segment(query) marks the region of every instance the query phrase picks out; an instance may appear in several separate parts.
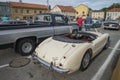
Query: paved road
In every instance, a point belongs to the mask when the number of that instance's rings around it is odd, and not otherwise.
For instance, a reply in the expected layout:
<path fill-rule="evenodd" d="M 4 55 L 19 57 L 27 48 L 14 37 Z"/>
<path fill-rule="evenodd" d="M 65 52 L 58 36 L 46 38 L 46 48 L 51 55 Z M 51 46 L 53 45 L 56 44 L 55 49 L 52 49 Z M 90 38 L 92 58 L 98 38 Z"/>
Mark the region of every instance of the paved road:
<path fill-rule="evenodd" d="M 120 39 L 120 29 L 119 31 L 109 30 L 104 30 L 101 28 L 97 30 L 103 33 L 109 33 L 111 38 L 111 43 L 109 48 L 101 52 L 100 55 L 99 55 L 94 59 L 89 67 L 86 71 L 82 72 L 81 71 L 77 71 L 74 73 L 68 75 L 66 74 L 62 74 L 52 71 L 49 70 L 44 68 L 39 64 L 33 64 L 32 61 L 27 65 L 23 67 L 17 68 L 13 68 L 8 66 L 9 62 L 17 58 L 23 58 L 23 57 L 16 53 L 11 49 L 8 49 L 0 50 L 0 80 L 89 80 L 93 77 L 104 62 L 114 46 L 115 46 L 116 42 Z M 109 80 L 109 79 L 111 75 L 106 73 L 110 73 L 112 71 L 108 70 L 107 70 L 105 74 L 104 73 L 104 77 L 100 80 Z M 119 49 L 118 48 L 117 53 L 120 52 L 120 46 Z"/>

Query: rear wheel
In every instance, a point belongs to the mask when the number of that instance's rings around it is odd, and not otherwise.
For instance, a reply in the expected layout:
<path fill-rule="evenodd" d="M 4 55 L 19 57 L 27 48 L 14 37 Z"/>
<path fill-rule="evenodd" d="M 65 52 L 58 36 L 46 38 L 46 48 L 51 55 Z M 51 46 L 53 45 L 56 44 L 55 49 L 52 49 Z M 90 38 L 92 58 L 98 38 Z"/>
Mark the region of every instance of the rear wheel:
<path fill-rule="evenodd" d="M 33 40 L 29 39 L 24 39 L 20 40 L 17 44 L 17 52 L 24 56 L 32 54 L 35 48 L 35 44 Z"/>
<path fill-rule="evenodd" d="M 88 50 L 83 57 L 81 64 L 80 70 L 83 71 L 87 69 L 90 63 L 91 59 L 91 55 L 89 50 Z"/>

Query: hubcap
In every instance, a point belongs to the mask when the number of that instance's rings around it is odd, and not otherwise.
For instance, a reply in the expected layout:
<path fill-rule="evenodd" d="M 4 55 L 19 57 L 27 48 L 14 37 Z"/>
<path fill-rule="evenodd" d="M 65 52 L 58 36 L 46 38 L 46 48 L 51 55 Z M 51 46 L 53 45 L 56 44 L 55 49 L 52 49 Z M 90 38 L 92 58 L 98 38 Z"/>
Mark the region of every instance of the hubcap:
<path fill-rule="evenodd" d="M 29 53 L 31 51 L 32 47 L 31 43 L 26 42 L 26 44 L 25 42 L 22 46 L 22 51 L 25 53 Z"/>
<path fill-rule="evenodd" d="M 83 63 L 83 67 L 85 68 L 89 65 L 90 59 L 90 54 L 88 53 L 84 56 Z"/>

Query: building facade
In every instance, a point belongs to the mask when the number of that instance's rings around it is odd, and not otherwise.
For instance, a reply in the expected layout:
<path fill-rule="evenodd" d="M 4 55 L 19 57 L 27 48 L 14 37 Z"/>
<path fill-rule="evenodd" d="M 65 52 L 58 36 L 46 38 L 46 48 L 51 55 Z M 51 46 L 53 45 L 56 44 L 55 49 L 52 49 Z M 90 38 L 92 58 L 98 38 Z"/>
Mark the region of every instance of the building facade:
<path fill-rule="evenodd" d="M 8 2 L 0 2 L 0 18 L 5 17 L 9 17 L 9 19 L 11 15 L 10 6 Z"/>
<path fill-rule="evenodd" d="M 94 19 L 96 19 L 100 18 L 104 19 L 105 13 L 104 12 L 99 10 L 94 10 L 96 11 L 92 11 L 91 17 Z"/>
<path fill-rule="evenodd" d="M 110 19 L 115 20 L 115 19 L 120 18 L 120 8 L 115 8 L 111 9 L 112 10 L 107 11 L 106 15 L 106 19 Z"/>
<path fill-rule="evenodd" d="M 91 9 L 85 5 L 83 4 L 81 4 L 74 8 L 76 11 L 77 12 L 76 17 L 81 16 L 84 18 L 86 18 L 88 14 L 91 16 Z"/>
<path fill-rule="evenodd" d="M 76 11 L 75 10 L 72 6 L 68 6 L 56 5 L 53 9 L 52 8 L 50 12 L 53 13 L 61 14 L 67 16 L 69 19 L 70 20 L 74 19 L 76 15 Z"/>
<path fill-rule="evenodd" d="M 48 9 L 46 5 L 34 4 L 27 3 L 15 2 L 10 2 L 11 10 L 11 18 L 14 20 L 18 19 L 23 20 L 33 20 L 35 15 L 38 14 L 43 13 L 45 13 L 49 10 Z"/>

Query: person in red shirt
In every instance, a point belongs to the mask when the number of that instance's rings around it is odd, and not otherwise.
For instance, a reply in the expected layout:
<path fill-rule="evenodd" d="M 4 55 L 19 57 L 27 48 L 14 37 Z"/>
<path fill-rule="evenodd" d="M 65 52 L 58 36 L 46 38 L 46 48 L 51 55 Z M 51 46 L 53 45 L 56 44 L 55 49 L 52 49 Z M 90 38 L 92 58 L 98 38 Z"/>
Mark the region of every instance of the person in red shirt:
<path fill-rule="evenodd" d="M 82 31 L 83 21 L 83 19 L 80 15 L 77 19 L 77 23 L 79 27 L 79 31 Z"/>

